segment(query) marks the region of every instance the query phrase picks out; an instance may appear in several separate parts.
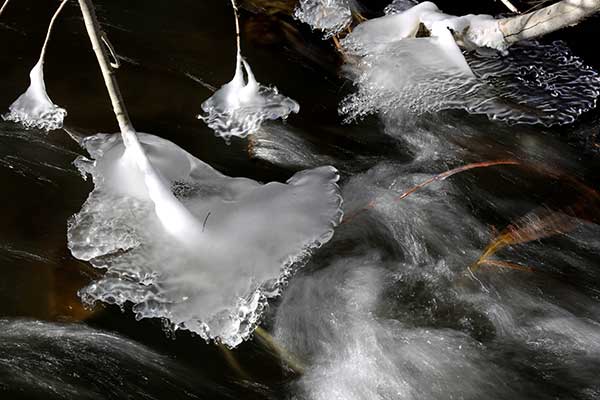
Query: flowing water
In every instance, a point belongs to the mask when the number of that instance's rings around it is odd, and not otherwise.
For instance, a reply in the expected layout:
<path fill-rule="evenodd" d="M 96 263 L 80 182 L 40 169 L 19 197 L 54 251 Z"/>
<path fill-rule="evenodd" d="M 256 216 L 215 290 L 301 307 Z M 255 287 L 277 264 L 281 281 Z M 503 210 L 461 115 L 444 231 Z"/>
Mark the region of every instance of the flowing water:
<path fill-rule="evenodd" d="M 584 112 L 576 124 L 559 125 L 594 105 L 566 79 L 590 82 L 591 69 L 578 70 L 579 60 L 565 55 L 563 45 L 598 71 L 600 64 L 571 31 L 544 41 L 544 48 L 521 48 L 519 59 L 508 65 L 471 56 L 470 61 L 483 76 L 497 70 L 522 81 L 498 80 L 491 82 L 507 93 L 511 116 L 530 117 L 554 126 L 511 124 L 458 110 L 444 111 L 428 102 L 404 108 L 369 97 L 366 108 L 353 108 L 365 118 L 345 125 L 337 110 L 341 101 L 356 92 L 352 82 L 338 74 L 339 62 L 330 43 L 293 19 L 292 10 L 258 14 L 242 11 L 243 49 L 256 75 L 300 103 L 300 112 L 284 121 L 266 122 L 254 136 L 225 143 L 196 117 L 201 103 L 231 77 L 236 45 L 228 1 L 97 1 L 98 14 L 122 62 L 118 75 L 135 127 L 169 140 L 226 175 L 284 182 L 301 169 L 333 164 L 340 171 L 345 217 L 332 238 L 290 279 L 281 297 L 270 301 L 258 334 L 232 351 L 184 331 L 172 331 L 156 318 L 137 321 L 130 305 L 84 308 L 77 292 L 101 278 L 104 272 L 72 257 L 67 247 L 67 220 L 79 211 L 93 187 L 72 163 L 84 151 L 63 131 L 26 130 L 10 122 L 0 122 L 1 241 L 0 326 L 0 398 L 278 399 L 596 399 L 600 397 L 600 273 L 598 160 L 595 155 L 598 112 Z M 70 132 L 84 135 L 116 131 L 107 97 L 75 3 L 67 5 L 50 43 L 45 64 L 46 87 L 53 100 L 69 111 L 65 123 Z M 0 104 L 5 108 L 28 86 L 27 72 L 36 59 L 55 2 L 26 0 L 12 2 L 0 19 L 0 45 L 2 49 Z M 541 53 L 555 54 L 564 67 L 558 74 L 550 56 L 527 69 L 526 57 L 540 58 Z M 551 103 L 544 95 L 554 89 L 565 102 Z M 259 1 L 246 4 L 245 10 L 256 11 Z M 525 91 L 523 81 L 537 87 L 539 91 Z M 533 115 L 531 105 L 540 105 L 544 112 Z M 438 174 L 471 164 L 451 175 Z M 471 12 L 486 11 L 479 1 Z M 566 44 L 551 45 L 555 39 L 567 39 Z"/>

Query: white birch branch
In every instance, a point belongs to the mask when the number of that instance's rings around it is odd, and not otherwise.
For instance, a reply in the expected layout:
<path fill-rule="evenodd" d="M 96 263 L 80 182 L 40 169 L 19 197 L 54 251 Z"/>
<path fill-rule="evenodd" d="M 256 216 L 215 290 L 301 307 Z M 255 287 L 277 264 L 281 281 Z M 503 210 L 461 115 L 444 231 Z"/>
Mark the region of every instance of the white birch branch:
<path fill-rule="evenodd" d="M 135 136 L 135 130 L 128 115 L 116 78 L 110 65 L 109 58 L 105 46 L 102 45 L 102 30 L 97 19 L 93 5 L 90 0 L 79 0 L 79 4 L 81 9 L 88 35 L 100 66 L 107 90 L 109 94 L 114 113 L 125 141 L 130 136 Z"/>
<path fill-rule="evenodd" d="M 587 18 L 600 11 L 600 0 L 563 0 L 554 4 L 533 12 L 499 20 L 498 25 L 506 43 L 510 45 L 522 40 L 535 38 L 561 29 L 566 27 L 575 25 Z"/>
<path fill-rule="evenodd" d="M 1 7 L 0 10 L 0 16 L 6 8 L 10 0 L 5 0 L 5 1 Z"/>

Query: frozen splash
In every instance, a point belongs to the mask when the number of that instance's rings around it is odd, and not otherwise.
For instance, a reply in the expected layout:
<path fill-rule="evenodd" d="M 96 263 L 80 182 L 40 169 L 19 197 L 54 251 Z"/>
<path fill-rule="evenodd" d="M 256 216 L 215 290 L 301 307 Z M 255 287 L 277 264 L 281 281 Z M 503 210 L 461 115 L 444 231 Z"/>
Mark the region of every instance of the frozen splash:
<path fill-rule="evenodd" d="M 351 4 L 353 5 L 352 0 L 300 0 L 294 12 L 294 17 L 300 21 L 309 25 L 313 29 L 323 31 L 324 39 L 328 39 L 340 32 L 350 24 L 352 20 L 352 13 Z"/>
<path fill-rule="evenodd" d="M 356 60 L 347 66 L 356 86 L 356 91 L 341 102 L 340 112 L 349 121 L 371 114 L 409 113 L 415 115 L 452 109 L 462 109 L 474 114 L 483 114 L 492 119 L 515 123 L 538 124 L 548 126 L 572 123 L 581 114 L 594 108 L 600 92 L 600 75 L 571 53 L 563 43 L 542 44 L 537 42 L 524 42 L 512 47 L 505 54 L 486 48 L 478 48 L 463 55 L 456 45 L 446 26 L 466 24 L 459 16 L 449 20 L 431 3 L 426 2 L 402 12 L 392 14 L 360 24 L 343 42 L 345 48 Z M 431 30 L 431 37 L 416 37 L 421 22 Z M 473 38 L 474 42 L 484 42 L 488 39 Z M 488 20 L 479 15 L 479 22 Z"/>
<path fill-rule="evenodd" d="M 9 112 L 2 116 L 4 120 L 15 122 L 23 124 L 27 128 L 36 128 L 48 131 L 62 128 L 64 118 L 67 114 L 66 110 L 54 104 L 48 96 L 44 80 L 43 66 L 46 49 L 55 20 L 68 1 L 64 0 L 60 5 L 53 16 L 48 29 L 45 41 L 43 45 L 39 60 L 30 72 L 30 85 L 26 91 L 9 107 Z"/>
<path fill-rule="evenodd" d="M 100 301 L 121 306 L 130 301 L 137 318 L 165 318 L 176 329 L 189 329 L 207 340 L 214 339 L 233 348 L 249 337 L 258 322 L 269 299 L 278 296 L 287 279 L 313 250 L 329 240 L 341 216 L 341 201 L 336 183 L 338 179 L 337 171 L 331 167 L 322 167 L 297 173 L 285 184 L 273 182 L 263 185 L 245 178 L 231 178 L 221 174 L 169 141 L 147 134 L 137 134 L 149 163 L 171 188 L 178 202 L 189 212 L 191 220 L 182 221 L 198 230 L 187 236 L 187 242 L 167 233 L 159 211 L 155 210 L 139 171 L 132 167 L 122 139 L 117 135 L 99 135 L 84 139 L 83 144 L 95 162 L 79 159 L 78 166 L 93 177 L 95 188 L 78 214 L 71 219 L 68 230 L 69 249 L 76 258 L 89 261 L 96 267 L 106 269 L 104 277 L 79 291 L 83 301 L 89 304 Z"/>
<path fill-rule="evenodd" d="M 295 101 L 278 93 L 277 88 L 265 87 L 257 82 L 249 65 L 238 52 L 236 59 L 236 68 L 234 77 L 230 82 L 224 85 L 202 104 L 203 113 L 198 116 L 219 136 L 227 140 L 234 136 L 243 138 L 256 132 L 265 120 L 285 119 L 292 113 L 297 113 L 300 105 Z"/>

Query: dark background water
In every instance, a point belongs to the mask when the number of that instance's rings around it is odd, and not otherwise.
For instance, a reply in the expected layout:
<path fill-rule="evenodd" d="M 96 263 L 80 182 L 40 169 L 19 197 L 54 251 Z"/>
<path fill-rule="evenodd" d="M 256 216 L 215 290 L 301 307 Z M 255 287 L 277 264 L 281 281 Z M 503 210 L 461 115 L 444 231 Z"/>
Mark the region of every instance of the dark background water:
<path fill-rule="evenodd" d="M 241 366 L 251 377 L 246 379 L 231 364 L 225 351 L 180 331 L 175 341 L 163 331 L 160 320 L 135 321 L 129 311 L 122 313 L 118 308 L 97 306 L 93 311 L 83 309 L 75 292 L 99 273 L 71 257 L 66 245 L 66 222 L 80 208 L 91 188 L 70 163 L 82 151 L 62 130 L 45 134 L 34 131 L 26 132 L 10 124 L 0 122 L 0 221 L 0 318 L 30 318 L 63 323 L 83 323 L 91 327 L 117 333 L 168 356 L 178 365 L 174 378 L 160 378 L 161 368 L 152 371 L 156 359 L 114 359 L 73 339 L 71 351 L 89 353 L 89 360 L 68 357 L 68 352 L 53 347 L 51 340 L 24 352 L 18 346 L 5 351 L 15 361 L 21 353 L 31 354 L 30 365 L 58 365 L 56 374 L 66 374 L 49 390 L 40 389 L 39 383 L 10 379 L 10 362 L 0 365 L 0 393 L 8 397 L 69 397 L 69 392 L 61 393 L 61 386 L 90 387 L 91 396 L 119 398 L 147 374 L 150 382 L 163 379 L 169 384 L 140 383 L 133 398 L 281 398 L 295 376 L 260 339 L 243 345 L 233 353 Z M 249 157 L 247 141 L 235 140 L 228 146 L 195 117 L 203 100 L 212 94 L 208 86 L 217 87 L 231 78 L 235 51 L 233 23 L 229 1 L 190 1 L 133 0 L 129 1 L 95 1 L 99 17 L 117 53 L 122 57 L 118 77 L 135 128 L 166 138 L 228 175 L 243 176 L 259 180 L 285 180 L 293 170 Z M 338 146 L 347 154 L 361 154 L 363 161 L 387 155 L 397 160 L 410 156 L 384 133 L 377 118 L 343 126 L 337 112 L 338 103 L 352 86 L 338 74 L 341 61 L 330 42 L 326 42 L 287 15 L 287 8 L 268 1 L 265 8 L 250 0 L 242 5 L 243 50 L 259 81 L 276 86 L 284 94 L 301 103 L 301 113 L 290 117 L 286 123 L 325 152 Z M 109 132 L 118 130 L 76 3 L 70 2 L 57 22 L 44 65 L 48 93 L 54 102 L 69 111 L 65 125 L 82 133 Z M 36 61 L 49 19 L 58 2 L 45 0 L 13 0 L 0 19 L 0 107 L 5 109 L 28 86 L 28 71 Z M 473 146 L 488 149 L 489 154 L 501 156 L 519 147 L 523 136 L 535 141 L 538 147 L 564 148 L 564 164 L 572 164 L 578 178 L 592 186 L 598 181 L 595 140 L 599 112 L 593 111 L 583 116 L 577 125 L 553 129 L 522 128 L 522 136 L 495 137 Z M 553 35 L 547 40 L 562 39 L 595 70 L 600 70 L 600 57 L 593 42 L 599 31 L 597 18 Z M 505 12 L 499 2 L 488 1 L 465 2 L 441 1 L 437 4 L 446 12 L 456 14 Z M 547 179 L 531 183 L 529 196 L 535 199 L 566 196 Z M 507 133 L 511 127 L 490 125 L 488 119 L 455 113 L 452 118 L 484 130 Z M 107 375 L 106 382 L 90 385 L 95 371 L 100 375 L 114 368 L 124 374 Z M 386 5 L 383 1 L 369 3 L 364 15 L 373 17 Z M 495 186 L 494 175 L 479 174 L 482 186 Z M 503 195 L 522 196 L 514 186 Z M 110 381 L 123 392 L 105 389 Z M 367 161 L 357 169 L 366 169 L 371 164 Z M 42 340 L 33 334 L 29 343 Z M 124 346 L 123 352 L 138 350 Z"/>

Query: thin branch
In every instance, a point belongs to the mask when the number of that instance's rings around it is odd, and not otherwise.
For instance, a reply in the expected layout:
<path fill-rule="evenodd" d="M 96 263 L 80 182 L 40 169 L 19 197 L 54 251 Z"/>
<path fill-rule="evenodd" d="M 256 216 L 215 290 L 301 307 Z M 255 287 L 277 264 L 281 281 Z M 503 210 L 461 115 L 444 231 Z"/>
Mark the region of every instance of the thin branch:
<path fill-rule="evenodd" d="M 545 212 L 540 216 L 535 213 L 529 214 L 516 223 L 510 224 L 500 235 L 496 236 L 484 250 L 482 254 L 469 268 L 470 272 L 474 273 L 483 265 L 488 265 L 533 271 L 528 267 L 517 267 L 518 264 L 492 259 L 490 258 L 504 248 L 511 246 L 527 243 L 556 235 L 563 234 L 574 229 L 577 225 L 570 216 L 557 212 Z"/>
<path fill-rule="evenodd" d="M 235 353 L 222 344 L 219 344 L 218 347 L 222 352 L 225 359 L 227 363 L 230 367 L 238 376 L 244 380 L 251 381 L 251 376 L 243 369 L 235 355 Z"/>
<path fill-rule="evenodd" d="M 241 53 L 241 49 L 240 30 L 238 8 L 235 2 L 235 0 L 231 0 L 231 4 L 233 8 L 234 16 L 235 20 L 236 36 L 236 45 L 238 57 Z"/>
<path fill-rule="evenodd" d="M 120 68 L 120 63 L 116 53 L 112 45 L 108 39 L 106 35 L 102 35 L 101 39 L 106 46 L 114 62 L 111 62 L 110 64 L 112 68 L 116 69 Z"/>
<path fill-rule="evenodd" d="M 517 8 L 508 0 L 500 0 L 510 11 L 518 14 L 519 12 Z"/>
<path fill-rule="evenodd" d="M 433 182 L 442 181 L 458 173 L 467 171 L 472 169 L 503 165 L 519 165 L 519 162 L 514 160 L 502 160 L 498 161 L 481 162 L 469 164 L 449 170 L 434 176 L 431 178 L 414 186 L 400 195 L 395 197 L 394 201 L 397 202 L 403 199 Z M 359 215 L 373 208 L 377 205 L 376 199 L 374 199 L 365 206 L 354 213 L 347 216 L 342 222 L 342 224 L 350 221 Z"/>
<path fill-rule="evenodd" d="M 503 268 L 511 269 L 524 272 L 535 272 L 535 270 L 529 266 L 525 266 L 515 263 L 498 260 L 492 260 L 488 259 L 484 260 L 478 264 L 479 266 L 486 265 Z M 476 271 L 471 270 L 472 273 Z"/>
<path fill-rule="evenodd" d="M 473 169 L 480 168 L 495 166 L 500 165 L 518 165 L 520 162 L 513 160 L 502 160 L 500 161 L 483 162 L 470 164 L 450 170 L 435 176 L 415 186 L 401 195 L 396 198 L 395 201 L 401 200 L 409 195 L 426 186 L 434 182 L 438 181 L 442 181 L 458 173 Z"/>
<path fill-rule="evenodd" d="M 5 0 L 5 1 L 0 9 L 0 17 L 7 6 L 10 0 Z"/>
<path fill-rule="evenodd" d="M 86 28 L 89 37 L 100 66 L 107 90 L 109 94 L 114 113 L 118 122 L 124 140 L 126 144 L 133 139 L 137 142 L 135 135 L 135 131 L 128 114 L 115 76 L 108 60 L 106 49 L 102 44 L 101 38 L 103 34 L 97 18 L 95 12 L 93 5 L 90 0 L 78 0 L 83 15 Z"/>
<path fill-rule="evenodd" d="M 209 211 L 206 216 L 203 222 L 202 228 L 202 232 L 206 231 L 205 230 L 208 219 L 211 214 L 211 211 Z"/>
<path fill-rule="evenodd" d="M 46 51 L 47 47 L 51 34 L 54 24 L 58 16 L 68 1 L 69 0 L 63 0 L 56 11 L 55 12 L 50 22 L 46 35 L 43 46 L 42 47 L 40 55 L 40 62 L 43 64 Z M 1 9 L 0 12 L 1 14 Z"/>
<path fill-rule="evenodd" d="M 305 369 L 306 369 L 302 362 L 293 354 L 291 353 L 277 342 L 270 334 L 260 327 L 256 327 L 255 332 L 254 330 L 255 335 L 261 339 L 263 343 L 267 345 L 281 360 L 285 362 L 290 369 L 297 374 L 304 374 Z"/>

